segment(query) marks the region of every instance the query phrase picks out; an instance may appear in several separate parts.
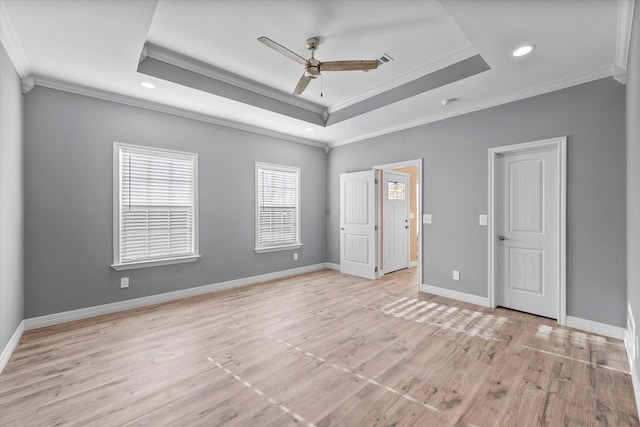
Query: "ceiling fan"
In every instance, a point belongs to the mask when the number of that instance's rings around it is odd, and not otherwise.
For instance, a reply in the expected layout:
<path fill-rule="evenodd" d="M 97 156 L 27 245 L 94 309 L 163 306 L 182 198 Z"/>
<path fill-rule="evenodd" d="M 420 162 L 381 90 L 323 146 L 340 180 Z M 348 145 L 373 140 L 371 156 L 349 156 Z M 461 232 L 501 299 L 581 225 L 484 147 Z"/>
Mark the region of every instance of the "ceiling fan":
<path fill-rule="evenodd" d="M 348 71 L 361 70 L 366 71 L 378 68 L 378 60 L 355 60 L 322 62 L 314 57 L 314 53 L 319 45 L 319 39 L 315 37 L 309 38 L 306 46 L 311 52 L 311 58 L 305 59 L 292 51 L 266 37 L 263 36 L 258 38 L 260 42 L 289 58 L 299 63 L 305 67 L 305 71 L 294 89 L 293 94 L 298 95 L 302 94 L 310 81 L 320 75 L 322 71 Z"/>

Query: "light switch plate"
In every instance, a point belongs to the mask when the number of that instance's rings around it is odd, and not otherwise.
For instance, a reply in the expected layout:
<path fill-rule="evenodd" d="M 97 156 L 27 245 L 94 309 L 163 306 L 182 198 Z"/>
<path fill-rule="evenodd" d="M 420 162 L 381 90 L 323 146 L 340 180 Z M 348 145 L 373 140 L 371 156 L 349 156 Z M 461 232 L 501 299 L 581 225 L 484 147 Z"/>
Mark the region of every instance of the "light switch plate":
<path fill-rule="evenodd" d="M 423 217 L 423 223 L 426 224 L 432 224 L 432 214 L 424 214 Z"/>
<path fill-rule="evenodd" d="M 122 277 L 121 279 L 120 288 L 128 288 L 129 286 L 129 277 Z"/>
<path fill-rule="evenodd" d="M 479 225 L 483 226 L 487 226 L 488 224 L 488 215 L 484 214 L 481 214 L 479 217 Z"/>
<path fill-rule="evenodd" d="M 455 270 L 453 270 L 453 272 L 452 276 L 453 280 L 460 280 L 460 275 L 459 271 Z"/>

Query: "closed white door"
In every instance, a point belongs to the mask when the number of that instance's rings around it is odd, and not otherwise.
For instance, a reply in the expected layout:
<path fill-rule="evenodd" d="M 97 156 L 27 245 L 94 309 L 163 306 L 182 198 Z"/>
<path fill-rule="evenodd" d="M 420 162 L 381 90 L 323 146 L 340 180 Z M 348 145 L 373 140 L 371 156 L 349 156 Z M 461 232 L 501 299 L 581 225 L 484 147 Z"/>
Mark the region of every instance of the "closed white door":
<path fill-rule="evenodd" d="M 382 218 L 382 236 L 383 260 L 382 271 L 386 274 L 409 266 L 409 202 L 410 198 L 409 175 L 405 173 L 387 171 L 383 171 L 382 188 L 383 209 Z"/>
<path fill-rule="evenodd" d="M 496 205 L 497 261 L 497 299 L 498 305 L 552 318 L 558 318 L 559 300 L 558 286 L 559 253 L 558 242 L 559 224 L 557 147 L 502 154 L 497 159 Z"/>
<path fill-rule="evenodd" d="M 340 271 L 343 273 L 376 280 L 376 188 L 374 170 L 368 171 L 340 174 Z"/>

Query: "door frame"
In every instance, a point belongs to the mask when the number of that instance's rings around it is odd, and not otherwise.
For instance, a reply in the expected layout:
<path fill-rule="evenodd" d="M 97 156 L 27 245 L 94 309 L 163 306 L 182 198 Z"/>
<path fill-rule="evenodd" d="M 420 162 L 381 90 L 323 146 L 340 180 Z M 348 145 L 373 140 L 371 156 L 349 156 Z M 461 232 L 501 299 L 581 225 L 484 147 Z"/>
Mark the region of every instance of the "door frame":
<path fill-rule="evenodd" d="M 493 308 L 497 307 L 496 294 L 497 283 L 496 276 L 496 257 L 497 238 L 495 231 L 495 215 L 497 198 L 496 194 L 497 174 L 496 167 L 498 156 L 502 154 L 522 152 L 544 148 L 554 148 L 556 152 L 556 157 L 558 169 L 557 195 L 558 199 L 558 234 L 557 238 L 558 260 L 558 307 L 557 320 L 560 325 L 566 325 L 566 171 L 566 140 L 566 136 L 515 144 L 492 148 L 488 149 L 488 297 L 489 307 Z"/>
<path fill-rule="evenodd" d="M 424 192 L 423 177 L 423 158 L 403 161 L 379 165 L 372 166 L 372 170 L 381 170 L 412 166 L 416 166 L 418 169 L 418 184 L 420 193 L 418 194 L 416 218 L 416 226 L 418 233 L 418 249 L 417 253 L 418 263 L 418 278 L 417 289 L 420 290 L 421 285 L 423 282 L 423 273 L 422 250 L 423 246 L 422 215 L 423 196 Z M 378 243 L 376 250 L 376 260 L 380 259 L 380 246 Z M 378 227 L 380 227 L 381 218 L 378 218 Z M 381 206 L 376 206 L 376 210 L 379 210 Z"/>

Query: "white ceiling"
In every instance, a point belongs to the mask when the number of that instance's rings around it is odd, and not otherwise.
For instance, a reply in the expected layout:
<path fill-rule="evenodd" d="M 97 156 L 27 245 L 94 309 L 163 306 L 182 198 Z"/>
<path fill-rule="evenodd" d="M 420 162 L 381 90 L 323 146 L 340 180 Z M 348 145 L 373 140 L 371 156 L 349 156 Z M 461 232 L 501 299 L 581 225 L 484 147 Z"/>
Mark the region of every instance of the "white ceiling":
<path fill-rule="evenodd" d="M 320 0 L 197 0 L 0 0 L 2 40 L 22 76 L 34 75 L 36 84 L 117 100 L 300 141 L 335 146 L 611 75 L 616 58 L 619 27 L 619 2 L 614 0 Z M 145 43 L 159 46 L 267 87 L 276 98 L 288 99 L 303 70 L 300 65 L 257 42 L 258 36 L 266 36 L 307 58 L 306 38 L 319 35 L 321 43 L 316 55 L 320 60 L 375 59 L 386 53 L 395 60 L 371 72 L 325 72 L 322 83 L 324 97 L 320 97 L 320 79 L 311 82 L 302 98 L 332 112 L 480 53 L 491 70 L 408 98 L 327 127 L 312 125 L 313 133 L 305 130 L 310 123 L 237 101 L 137 73 L 138 62 Z M 514 59 L 509 53 L 522 43 L 535 43 L 536 50 L 526 58 Z M 140 81 L 153 81 L 158 87 L 152 91 L 141 87 Z M 439 102 L 444 98 L 459 99 L 445 108 Z"/>

